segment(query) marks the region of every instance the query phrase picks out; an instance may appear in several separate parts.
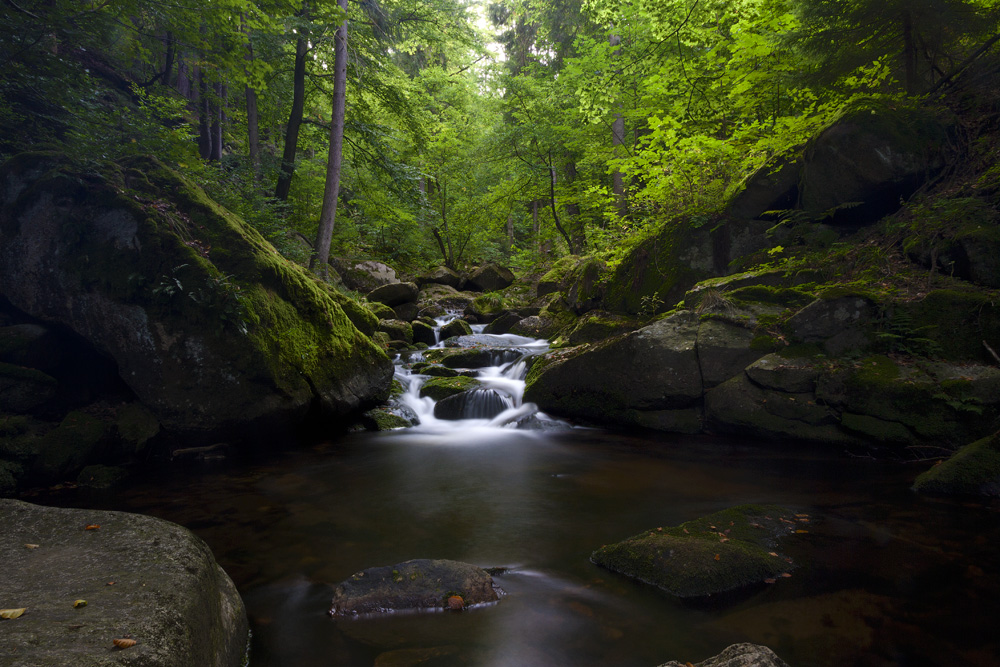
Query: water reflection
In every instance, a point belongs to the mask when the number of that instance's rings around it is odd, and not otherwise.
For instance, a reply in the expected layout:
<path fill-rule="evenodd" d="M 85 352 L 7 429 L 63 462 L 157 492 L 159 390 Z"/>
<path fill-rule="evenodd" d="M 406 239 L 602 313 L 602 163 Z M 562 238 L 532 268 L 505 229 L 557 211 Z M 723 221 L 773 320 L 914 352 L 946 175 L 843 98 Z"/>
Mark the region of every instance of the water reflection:
<path fill-rule="evenodd" d="M 1000 556 L 995 548 L 1000 532 L 996 508 L 918 498 L 907 489 L 918 470 L 840 458 L 836 452 L 687 437 L 630 437 L 583 430 L 549 434 L 486 427 L 466 433 L 405 432 L 353 436 L 250 467 L 195 476 L 165 472 L 161 479 L 123 493 L 115 506 L 161 516 L 187 525 L 207 540 L 244 595 L 254 630 L 253 667 L 380 664 L 477 665 L 657 665 L 670 659 L 697 662 L 740 640 L 766 643 L 792 665 L 1000 665 L 1000 650 L 992 628 L 1000 608 Z M 657 525 L 674 524 L 741 502 L 780 502 L 814 517 L 807 533 L 788 549 L 802 566 L 788 579 L 734 598 L 699 604 L 684 603 L 593 566 L 587 559 L 592 549 Z M 461 613 L 399 615 L 376 619 L 335 621 L 325 616 L 333 584 L 361 569 L 415 558 L 449 558 L 511 569 L 497 579 L 508 594 L 497 606 Z"/>

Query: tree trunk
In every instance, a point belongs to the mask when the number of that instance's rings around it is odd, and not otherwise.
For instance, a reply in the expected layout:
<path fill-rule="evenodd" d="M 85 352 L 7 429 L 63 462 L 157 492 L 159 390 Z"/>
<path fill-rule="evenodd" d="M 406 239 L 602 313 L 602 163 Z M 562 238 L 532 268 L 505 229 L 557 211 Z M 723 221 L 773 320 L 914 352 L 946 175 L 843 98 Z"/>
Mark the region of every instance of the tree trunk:
<path fill-rule="evenodd" d="M 916 95 L 918 91 L 918 86 L 916 69 L 917 57 L 916 46 L 914 41 L 913 32 L 912 17 L 909 11 L 904 11 L 902 15 L 903 58 L 904 76 L 904 83 L 907 95 Z"/>
<path fill-rule="evenodd" d="M 166 48 L 165 63 L 163 73 L 162 84 L 169 87 L 171 84 L 171 77 L 174 65 L 175 57 L 175 41 L 171 32 L 167 31 L 165 36 Z"/>
<path fill-rule="evenodd" d="M 178 61 L 178 71 L 176 88 L 179 94 L 191 101 L 194 92 L 189 73 L 189 68 L 182 56 Z"/>
<path fill-rule="evenodd" d="M 532 210 L 532 231 L 536 246 L 536 251 L 541 252 L 540 224 L 539 219 L 539 201 L 536 199 L 531 202 Z"/>
<path fill-rule="evenodd" d="M 259 119 L 256 90 L 248 83 L 245 87 L 245 100 L 247 116 L 248 148 L 249 158 L 255 170 L 259 167 L 260 159 Z M 244 59 L 252 64 L 254 60 L 253 46 L 248 35 L 247 40 L 247 52 Z M 244 33 L 246 30 L 245 13 L 241 19 Z"/>
<path fill-rule="evenodd" d="M 210 158 L 212 151 L 212 139 L 210 129 L 210 103 L 208 91 L 208 85 L 203 70 L 199 66 L 196 76 L 198 81 L 197 92 L 197 102 L 199 113 L 199 137 L 198 144 L 200 157 L 206 160 Z"/>
<path fill-rule="evenodd" d="M 275 198 L 286 202 L 290 189 L 291 182 L 294 174 L 298 136 L 303 117 L 304 105 L 306 60 L 308 52 L 308 41 L 306 35 L 300 34 L 296 42 L 296 50 L 293 79 L 293 93 L 292 106 L 288 123 L 286 127 L 285 139 L 281 165 L 275 191 Z M 303 13 L 308 10 L 304 4 Z M 337 94 L 335 90 L 334 100 Z"/>
<path fill-rule="evenodd" d="M 624 117 L 621 111 L 621 104 L 619 103 L 611 126 L 613 154 L 615 158 L 622 157 L 620 147 L 624 145 L 625 131 Z M 619 216 L 624 219 L 628 213 L 625 196 L 625 189 L 623 175 L 617 168 L 612 174 L 612 188 L 615 198 Z M 620 46 L 621 37 L 613 32 L 609 36 L 609 46 L 614 47 Z M 615 49 L 612 55 L 617 58 L 621 53 L 621 49 Z M 620 74 L 620 69 L 615 73 Z"/>
<path fill-rule="evenodd" d="M 214 83 L 211 108 L 211 117 L 212 121 L 211 130 L 211 142 L 210 161 L 220 162 L 222 157 L 223 113 L 223 102 L 225 95 L 225 86 L 220 83 Z"/>
<path fill-rule="evenodd" d="M 506 228 L 505 226 L 506 236 L 505 246 L 506 254 L 509 256 L 513 249 L 515 240 L 514 229 L 514 222 L 512 214 L 508 214 L 506 221 Z"/>
<path fill-rule="evenodd" d="M 580 214 L 579 204 L 574 203 L 565 203 L 564 208 L 568 218 L 567 225 L 571 241 L 570 248 L 570 253 L 576 255 L 582 254 L 586 247 L 586 240 L 584 224 Z M 572 159 L 568 159 L 565 170 L 567 183 L 572 184 L 576 179 L 578 174 L 575 163 Z"/>
<path fill-rule="evenodd" d="M 561 224 L 558 216 L 557 205 L 555 190 L 557 178 L 556 171 L 550 150 L 549 155 L 550 187 L 550 198 L 551 208 L 556 228 L 566 241 L 571 253 L 573 247 L 572 240 Z"/>
<path fill-rule="evenodd" d="M 314 269 L 319 264 L 321 276 L 326 279 L 328 275 L 328 265 L 332 235 L 336 219 L 337 203 L 339 193 L 342 162 L 342 147 L 346 113 L 347 54 L 347 21 L 345 17 L 335 34 L 334 87 L 328 164 L 322 209 L 316 244 L 316 253 L 309 266 Z M 339 5 L 346 15 L 347 7 L 347 0 L 339 0 Z"/>

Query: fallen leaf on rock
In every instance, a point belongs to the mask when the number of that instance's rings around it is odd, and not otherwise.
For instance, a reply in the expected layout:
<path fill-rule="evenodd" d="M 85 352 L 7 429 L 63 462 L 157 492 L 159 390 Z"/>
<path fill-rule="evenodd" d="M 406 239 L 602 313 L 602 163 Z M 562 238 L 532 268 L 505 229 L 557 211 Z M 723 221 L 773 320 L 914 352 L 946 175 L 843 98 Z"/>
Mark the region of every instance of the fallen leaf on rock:
<path fill-rule="evenodd" d="M 465 606 L 463 598 L 460 596 L 454 595 L 456 596 L 450 596 L 447 601 L 449 609 L 454 610 L 462 610 Z"/>
<path fill-rule="evenodd" d="M 111 586 L 115 585 L 115 582 L 113 581 L 111 581 L 106 583 L 106 586 Z"/>
<path fill-rule="evenodd" d="M 85 526 L 85 530 L 96 530 L 100 529 L 100 525 L 96 524 L 88 524 Z"/>
<path fill-rule="evenodd" d="M 764 578 L 764 583 L 769 584 L 774 584 L 776 583 L 776 579 L 772 578 L 766 578 L 765 580 Z"/>
<path fill-rule="evenodd" d="M 0 609 L 0 618 L 10 620 L 18 618 L 26 612 L 26 608 L 18 608 L 16 609 Z"/>
<path fill-rule="evenodd" d="M 808 530 L 802 529 L 798 529 L 794 531 L 794 532 L 798 534 L 804 534 L 809 532 Z"/>
<path fill-rule="evenodd" d="M 778 554 L 775 552 L 769 552 L 769 555 L 774 557 L 778 557 Z"/>
<path fill-rule="evenodd" d="M 799 518 L 806 518 L 810 516 L 809 514 L 801 513 L 794 515 Z"/>
<path fill-rule="evenodd" d="M 720 561 L 720 554 L 715 554 L 714 560 L 719 561 Z"/>
<path fill-rule="evenodd" d="M 39 547 L 41 545 L 35 544 L 26 543 L 25 545 L 24 543 L 24 547 L 28 549 L 35 549 Z"/>
<path fill-rule="evenodd" d="M 780 577 L 785 578 L 789 578 L 792 576 L 791 574 L 786 572 L 787 573 L 782 573 L 781 572 Z"/>
<path fill-rule="evenodd" d="M 87 601 L 83 599 L 78 599 L 74 601 L 73 606 L 75 608 L 79 608 L 87 606 Z"/>
<path fill-rule="evenodd" d="M 137 644 L 137 640 L 130 638 L 117 638 L 113 640 L 114 646 L 120 649 L 124 649 L 129 648 Z"/>

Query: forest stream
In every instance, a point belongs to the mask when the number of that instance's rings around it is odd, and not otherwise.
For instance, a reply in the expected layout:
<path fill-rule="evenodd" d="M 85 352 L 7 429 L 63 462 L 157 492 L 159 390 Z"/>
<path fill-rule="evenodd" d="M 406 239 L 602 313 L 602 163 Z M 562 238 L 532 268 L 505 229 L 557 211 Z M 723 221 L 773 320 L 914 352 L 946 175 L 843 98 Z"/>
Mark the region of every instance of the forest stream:
<path fill-rule="evenodd" d="M 154 515 L 180 523 L 206 540 L 243 595 L 252 626 L 251 667 L 396 664 L 519 666 L 540 665 L 656 665 L 671 659 L 698 662 L 739 641 L 766 644 L 791 665 L 995 665 L 1000 652 L 993 625 L 1000 606 L 1000 525 L 996 507 L 919 497 L 908 488 L 922 468 L 848 457 L 829 449 L 698 436 L 626 434 L 554 424 L 520 403 L 525 356 L 545 351 L 545 342 L 509 336 L 505 363 L 479 372 L 504 400 L 502 417 L 445 421 L 432 418 L 433 402 L 415 395 L 420 380 L 397 364 L 397 374 L 411 387 L 404 398 L 421 416 L 421 426 L 389 432 L 353 434 L 246 465 L 207 462 L 201 475 L 170 468 L 103 501 L 106 507 Z M 786 547 L 798 567 L 772 585 L 694 602 L 683 601 L 597 567 L 587 559 L 594 549 L 656 526 L 674 525 L 739 503 L 778 503 L 810 516 L 809 529 Z M 494 578 L 506 593 L 496 604 L 455 613 L 401 613 L 335 620 L 327 615 L 333 585 L 361 569 L 415 558 L 448 558 L 504 570 Z"/>

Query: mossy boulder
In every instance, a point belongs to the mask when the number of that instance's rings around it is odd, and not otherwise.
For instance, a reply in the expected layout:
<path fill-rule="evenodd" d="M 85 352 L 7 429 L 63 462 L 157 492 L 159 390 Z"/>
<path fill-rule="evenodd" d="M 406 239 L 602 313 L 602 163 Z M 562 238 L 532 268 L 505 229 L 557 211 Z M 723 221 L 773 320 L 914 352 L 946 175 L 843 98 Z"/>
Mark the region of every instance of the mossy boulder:
<path fill-rule="evenodd" d="M 22 323 L 0 328 L 0 362 L 4 362 L 48 372 L 57 367 L 64 358 L 65 350 L 58 335 L 49 328 L 38 324 Z"/>
<path fill-rule="evenodd" d="M 593 345 L 566 349 L 548 354 L 533 365 L 527 377 L 525 400 L 537 403 L 543 411 L 558 415 L 600 423 L 636 424 L 640 413 L 691 408 L 702 397 L 703 389 L 696 347 L 699 324 L 698 315 L 685 310 L 633 332 Z"/>
<path fill-rule="evenodd" d="M 111 489 L 125 481 L 129 475 L 128 470 L 121 466 L 110 466 L 97 464 L 87 466 L 80 471 L 76 479 L 78 485 L 94 489 Z"/>
<path fill-rule="evenodd" d="M 445 266 L 439 266 L 419 276 L 416 281 L 421 288 L 429 284 L 441 284 L 446 285 L 455 289 L 460 289 L 464 282 L 464 278 L 457 272 Z"/>
<path fill-rule="evenodd" d="M 392 375 L 390 360 L 358 327 L 374 331 L 375 319 L 371 312 L 284 259 L 256 231 L 209 199 L 198 187 L 152 158 L 136 158 L 98 173 L 78 171 L 56 154 L 30 154 L 11 159 L 0 170 L 0 284 L 4 297 L 27 315 L 65 326 L 115 361 L 121 378 L 166 429 L 176 433 L 258 436 L 266 425 L 282 428 L 301 419 L 314 407 L 329 416 L 342 416 L 384 398 Z"/>
<path fill-rule="evenodd" d="M 5 528 L 0 535 L 0 559 L 3 563 L 3 607 L 27 607 L 21 618 L 1 621 L 0 656 L 15 656 L 13 664 L 53 667 L 75 664 L 108 667 L 132 664 L 153 667 L 238 667 L 244 663 L 248 637 L 248 625 L 243 603 L 228 575 L 218 566 L 206 543 L 184 528 L 159 519 L 130 513 L 42 507 L 14 500 L 0 500 L 0 520 Z M 112 638 L 134 637 L 136 646 L 120 651 L 113 646 Z M 86 599 L 86 606 L 74 607 L 74 599 Z M 24 544 L 37 544 L 37 548 L 27 549 Z M 100 528 L 84 530 L 90 524 Z"/>
<path fill-rule="evenodd" d="M 582 257 L 570 255 L 558 260 L 549 271 L 540 278 L 536 290 L 539 298 L 555 293 L 561 293 L 569 309 L 577 313 L 583 313 L 596 307 L 602 301 L 604 286 L 604 279 L 607 275 L 607 267 L 603 262 L 593 257 Z"/>
<path fill-rule="evenodd" d="M 849 294 L 842 296 L 824 296 L 797 311 L 788 321 L 788 328 L 794 340 L 809 343 L 820 343 L 829 354 L 836 355 L 851 351 L 863 350 L 872 344 L 874 339 L 871 331 L 877 312 L 876 304 L 866 296 Z"/>
<path fill-rule="evenodd" d="M 509 400 L 494 389 L 486 388 L 477 388 L 442 398 L 434 407 L 434 416 L 439 419 L 449 420 L 470 419 L 492 419 L 511 407 Z"/>
<path fill-rule="evenodd" d="M 433 377 L 425 382 L 421 387 L 419 392 L 421 397 L 429 397 L 436 401 L 470 390 L 477 388 L 482 385 L 478 380 L 464 376 L 458 376 L 456 377 Z"/>
<path fill-rule="evenodd" d="M 379 330 L 387 334 L 390 341 L 400 341 L 404 342 L 408 345 L 413 343 L 413 329 L 410 323 L 402 320 L 393 319 L 379 321 Z"/>
<path fill-rule="evenodd" d="M 429 346 L 435 345 L 437 341 L 436 338 L 435 326 L 419 320 L 411 321 L 413 343 L 423 343 Z"/>
<path fill-rule="evenodd" d="M 491 292 L 501 290 L 510 286 L 515 281 L 515 276 L 510 270 L 495 263 L 489 263 L 477 268 L 470 273 L 467 280 L 467 289 L 483 292 Z"/>
<path fill-rule="evenodd" d="M 411 282 L 397 282 L 379 286 L 367 294 L 367 300 L 380 303 L 390 307 L 394 307 L 408 303 L 414 303 L 418 300 L 419 291 L 417 285 Z"/>
<path fill-rule="evenodd" d="M 371 311 L 379 320 L 390 319 L 395 319 L 395 312 L 391 307 L 376 301 L 374 302 L 369 302 L 367 305 Z"/>
<path fill-rule="evenodd" d="M 740 505 L 673 527 L 656 527 L 615 544 L 603 546 L 591 555 L 592 562 L 627 576 L 655 586 L 677 597 L 688 598 L 708 596 L 758 584 L 788 572 L 793 566 L 788 558 L 776 552 L 779 541 L 794 532 L 800 518 L 788 509 L 772 505 Z"/>
<path fill-rule="evenodd" d="M 566 335 L 566 341 L 571 346 L 599 342 L 607 339 L 639 328 L 639 323 L 633 318 L 605 311 L 596 310 L 587 312 L 579 318 Z"/>
<path fill-rule="evenodd" d="M 490 575 L 483 569 L 471 564 L 448 560 L 417 559 L 389 566 L 374 567 L 358 572 L 336 585 L 329 613 L 335 617 L 408 610 L 461 609 L 473 605 L 496 602 L 499 598 Z M 459 602 L 451 598 L 460 598 Z"/>
<path fill-rule="evenodd" d="M 110 424 L 90 414 L 80 411 L 74 411 L 67 414 L 58 427 L 48 432 L 37 441 L 37 455 L 31 465 L 31 476 L 44 482 L 72 477 L 88 462 L 99 459 L 111 451 L 112 443 L 109 437 Z"/>
<path fill-rule="evenodd" d="M 762 351 L 755 349 L 752 343 L 754 339 L 753 331 L 745 326 L 717 319 L 707 319 L 700 324 L 697 335 L 696 346 L 703 386 L 707 390 L 742 372 L 746 367 L 762 356 Z"/>
<path fill-rule="evenodd" d="M 369 260 L 361 262 L 337 262 L 336 267 L 345 286 L 362 293 L 367 293 L 382 285 L 398 282 L 397 274 L 393 268 L 381 262 Z"/>
<path fill-rule="evenodd" d="M 938 355 L 946 359 L 957 361 L 973 361 L 981 363 L 996 363 L 982 342 L 986 341 L 995 350 L 1000 350 L 1000 300 L 986 291 L 975 290 L 942 289 L 930 291 L 923 299 L 897 305 L 897 310 L 905 319 L 902 334 L 905 338 L 908 331 L 911 338 L 924 338 L 933 341 Z"/>
<path fill-rule="evenodd" d="M 456 336 L 470 335 L 472 334 L 472 330 L 468 322 L 462 319 L 458 318 L 442 326 L 440 333 L 442 340 Z"/>
<path fill-rule="evenodd" d="M 921 493 L 937 495 L 973 495 L 993 497 L 1000 496 L 1000 431 L 961 448 L 947 460 L 939 463 L 916 478 L 913 489 Z"/>

